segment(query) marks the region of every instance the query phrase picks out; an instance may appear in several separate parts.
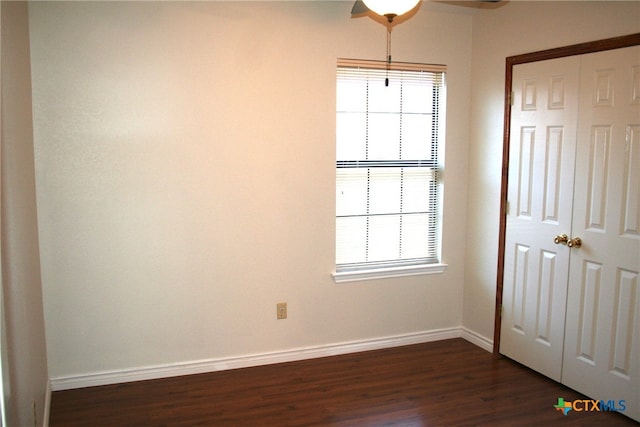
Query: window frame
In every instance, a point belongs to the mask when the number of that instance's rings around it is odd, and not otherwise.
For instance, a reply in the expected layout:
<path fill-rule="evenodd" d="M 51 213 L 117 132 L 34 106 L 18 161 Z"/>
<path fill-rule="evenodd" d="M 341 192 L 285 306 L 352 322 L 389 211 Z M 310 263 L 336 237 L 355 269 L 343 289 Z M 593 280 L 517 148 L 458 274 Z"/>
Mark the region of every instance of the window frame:
<path fill-rule="evenodd" d="M 443 154 L 445 141 L 444 137 L 446 105 L 446 66 L 438 64 L 426 64 L 394 62 L 390 64 L 384 61 L 345 59 L 338 59 L 336 83 L 340 78 L 340 71 L 346 69 L 369 70 L 373 73 L 382 70 L 393 73 L 398 71 L 438 73 L 439 77 L 432 78 L 441 82 L 437 85 L 439 97 L 436 97 L 437 109 L 434 115 L 438 117 L 437 127 L 431 130 L 437 132 L 435 152 L 432 160 L 427 161 L 381 160 L 336 160 L 336 186 L 338 181 L 339 169 L 353 167 L 428 167 L 433 175 L 433 180 L 429 182 L 429 187 L 435 186 L 435 205 L 437 212 L 428 215 L 435 215 L 436 229 L 434 238 L 426 241 L 433 240 L 435 255 L 413 259 L 398 259 L 390 261 L 380 261 L 337 264 L 337 252 L 334 258 L 336 271 L 332 275 L 336 283 L 394 277 L 400 277 L 440 273 L 445 271 L 447 264 L 442 262 L 442 252 L 441 237 L 443 225 L 442 217 L 443 187 L 442 177 L 443 173 Z M 338 232 L 337 225 L 335 236 L 337 245 Z M 340 216 L 336 213 L 336 225 Z M 336 110 L 336 119 L 340 112 Z M 336 193 L 336 210 L 338 205 Z M 435 220 L 430 217 L 429 223 Z M 396 215 L 404 215 L 401 211 Z"/>

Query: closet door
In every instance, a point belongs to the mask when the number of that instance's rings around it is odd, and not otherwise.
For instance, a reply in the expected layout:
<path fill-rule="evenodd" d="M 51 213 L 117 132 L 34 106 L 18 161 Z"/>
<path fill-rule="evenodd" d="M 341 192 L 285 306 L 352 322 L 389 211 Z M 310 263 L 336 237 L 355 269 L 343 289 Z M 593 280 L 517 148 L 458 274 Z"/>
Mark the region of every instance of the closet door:
<path fill-rule="evenodd" d="M 557 381 L 561 379 L 569 256 L 570 250 L 561 236 L 570 236 L 572 212 L 579 72 L 579 57 L 568 57 L 519 65 L 513 67 L 512 84 L 513 90 L 512 99 L 508 188 L 508 204 L 503 283 L 500 353 L 536 370 Z"/>
<path fill-rule="evenodd" d="M 640 129 L 640 46 L 582 55 L 573 218 L 571 238 L 581 238 L 581 247 L 574 246 L 571 251 L 562 382 L 594 399 L 601 400 L 626 401 L 624 414 L 640 421 Z"/>

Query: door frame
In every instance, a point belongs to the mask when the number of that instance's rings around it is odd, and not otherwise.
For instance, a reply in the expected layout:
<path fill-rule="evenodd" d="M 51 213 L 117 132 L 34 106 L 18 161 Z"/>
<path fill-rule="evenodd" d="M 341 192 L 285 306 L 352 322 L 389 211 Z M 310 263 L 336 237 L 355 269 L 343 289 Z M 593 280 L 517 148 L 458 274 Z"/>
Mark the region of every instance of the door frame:
<path fill-rule="evenodd" d="M 521 64 L 609 50 L 640 45 L 640 32 L 627 35 L 539 51 L 506 57 L 504 104 L 504 118 L 502 164 L 500 206 L 500 217 L 498 251 L 497 280 L 495 307 L 493 351 L 494 356 L 499 354 L 500 342 L 501 314 L 503 283 L 507 209 L 507 201 L 511 113 L 512 81 L 513 66 Z"/>

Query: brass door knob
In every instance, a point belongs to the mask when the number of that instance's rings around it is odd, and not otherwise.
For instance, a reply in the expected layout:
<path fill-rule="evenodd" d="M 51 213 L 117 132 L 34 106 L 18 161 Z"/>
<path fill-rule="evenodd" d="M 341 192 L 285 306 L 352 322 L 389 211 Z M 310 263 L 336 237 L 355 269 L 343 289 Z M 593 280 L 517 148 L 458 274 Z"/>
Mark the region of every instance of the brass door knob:
<path fill-rule="evenodd" d="M 566 234 L 563 234 L 555 236 L 554 241 L 555 244 L 564 244 L 566 245 L 569 240 L 568 236 Z"/>
<path fill-rule="evenodd" d="M 568 240 L 567 245 L 568 247 L 573 248 L 580 248 L 582 243 L 581 239 L 579 237 L 575 237 L 575 238 Z"/>

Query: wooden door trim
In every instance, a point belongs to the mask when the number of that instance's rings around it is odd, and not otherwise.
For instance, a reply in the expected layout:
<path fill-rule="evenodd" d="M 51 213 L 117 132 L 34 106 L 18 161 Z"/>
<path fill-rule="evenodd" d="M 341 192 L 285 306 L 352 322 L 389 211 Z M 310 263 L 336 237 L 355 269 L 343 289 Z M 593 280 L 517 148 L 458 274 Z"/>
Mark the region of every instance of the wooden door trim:
<path fill-rule="evenodd" d="M 513 67 L 516 65 L 540 61 L 603 51 L 633 46 L 640 45 L 640 32 L 628 35 L 567 46 L 506 57 L 504 104 L 503 155 L 501 180 L 500 213 L 497 276 L 494 328 L 493 353 L 497 355 L 499 353 L 500 339 L 501 314 L 504 266 L 505 239 L 506 233 L 506 219 L 509 159 L 510 126 L 511 110 L 512 79 Z"/>

